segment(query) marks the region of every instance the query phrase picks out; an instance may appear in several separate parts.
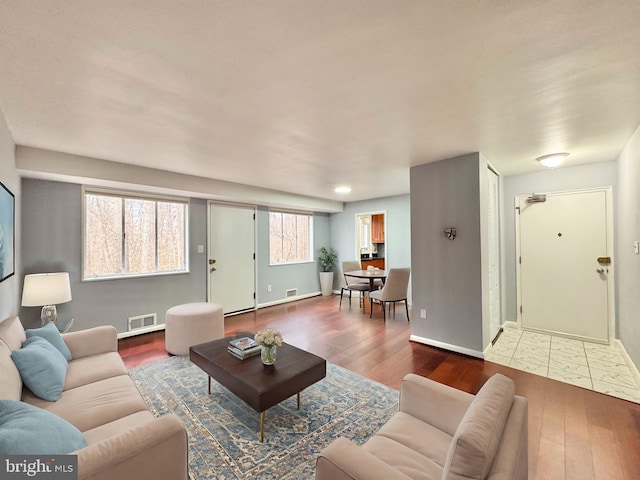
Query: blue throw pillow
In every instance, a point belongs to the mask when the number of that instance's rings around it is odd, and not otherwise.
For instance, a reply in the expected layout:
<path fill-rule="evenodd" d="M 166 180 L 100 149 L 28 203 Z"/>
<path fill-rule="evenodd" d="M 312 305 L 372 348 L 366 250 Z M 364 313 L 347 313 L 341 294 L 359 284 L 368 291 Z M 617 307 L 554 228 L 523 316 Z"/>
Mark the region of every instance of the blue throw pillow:
<path fill-rule="evenodd" d="M 68 366 L 68 362 L 63 356 L 53 345 L 43 338 L 35 336 L 26 340 L 21 349 L 13 350 L 11 354 L 13 360 L 20 373 L 23 382 L 36 396 L 49 401 L 58 401 L 62 392 Z"/>
<path fill-rule="evenodd" d="M 65 420 L 47 411 L 20 401 L 8 400 L 0 400 L 0 455 L 61 455 L 69 453 L 87 446 L 86 440 L 82 433 L 74 426 Z"/>
<path fill-rule="evenodd" d="M 40 328 L 26 330 L 26 338 L 28 339 L 34 336 L 38 336 L 43 338 L 50 342 L 55 347 L 56 347 L 68 362 L 73 358 L 69 349 L 62 338 L 60 333 L 54 323 L 51 322 Z"/>

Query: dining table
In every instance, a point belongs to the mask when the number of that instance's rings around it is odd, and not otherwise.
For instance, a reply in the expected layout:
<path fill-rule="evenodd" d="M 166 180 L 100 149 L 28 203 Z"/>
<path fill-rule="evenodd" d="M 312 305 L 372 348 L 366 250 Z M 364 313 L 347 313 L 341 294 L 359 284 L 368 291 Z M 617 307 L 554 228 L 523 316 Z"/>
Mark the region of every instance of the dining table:
<path fill-rule="evenodd" d="M 387 275 L 387 271 L 380 269 L 368 269 L 366 270 L 359 270 L 344 272 L 344 276 L 349 277 L 368 280 L 370 288 L 369 290 L 370 292 L 375 290 L 374 284 L 377 279 L 381 280 L 384 285 Z M 367 309 L 368 305 L 366 301 L 364 303 L 364 313 L 367 313 Z"/>

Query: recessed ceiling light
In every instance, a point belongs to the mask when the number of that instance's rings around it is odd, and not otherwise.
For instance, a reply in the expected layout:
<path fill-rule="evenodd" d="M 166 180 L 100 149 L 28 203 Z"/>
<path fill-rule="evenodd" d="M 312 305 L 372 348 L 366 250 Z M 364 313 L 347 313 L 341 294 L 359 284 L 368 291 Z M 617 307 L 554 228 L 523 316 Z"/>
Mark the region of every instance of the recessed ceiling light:
<path fill-rule="evenodd" d="M 351 191 L 351 187 L 347 186 L 337 186 L 334 191 L 337 193 L 341 193 L 343 194 L 350 193 Z"/>
<path fill-rule="evenodd" d="M 550 168 L 554 168 L 558 166 L 563 163 L 565 159 L 569 156 L 569 153 L 555 153 L 553 154 L 545 155 L 537 158 L 536 160 L 546 167 Z"/>

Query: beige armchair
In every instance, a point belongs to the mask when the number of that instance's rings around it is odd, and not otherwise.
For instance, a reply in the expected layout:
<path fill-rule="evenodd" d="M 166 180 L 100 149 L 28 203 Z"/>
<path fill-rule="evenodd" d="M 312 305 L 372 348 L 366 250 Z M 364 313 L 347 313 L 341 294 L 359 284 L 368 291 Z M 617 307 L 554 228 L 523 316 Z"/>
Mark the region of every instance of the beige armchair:
<path fill-rule="evenodd" d="M 345 438 L 338 438 L 320 453 L 316 465 L 316 480 L 345 480 L 349 479 L 386 480 L 402 479 L 445 480 L 487 479 L 492 480 L 526 480 L 528 476 L 528 404 L 526 398 L 514 395 L 514 384 L 508 377 L 498 374 L 490 378 L 475 396 L 413 374 L 409 374 L 403 378 L 400 395 L 399 411 L 372 437 L 361 447 Z"/>

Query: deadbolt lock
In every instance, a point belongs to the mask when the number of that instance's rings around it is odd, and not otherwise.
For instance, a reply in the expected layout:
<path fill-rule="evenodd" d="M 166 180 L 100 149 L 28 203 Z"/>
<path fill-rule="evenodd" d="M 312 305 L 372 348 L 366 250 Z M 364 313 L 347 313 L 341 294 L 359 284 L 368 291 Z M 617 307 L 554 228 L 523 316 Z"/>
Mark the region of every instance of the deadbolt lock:
<path fill-rule="evenodd" d="M 611 257 L 607 257 L 609 256 L 605 257 L 598 257 L 597 262 L 601 264 L 605 264 L 607 265 L 611 264 Z"/>
<path fill-rule="evenodd" d="M 216 260 L 214 259 L 209 259 L 209 265 L 212 265 L 216 263 Z"/>

